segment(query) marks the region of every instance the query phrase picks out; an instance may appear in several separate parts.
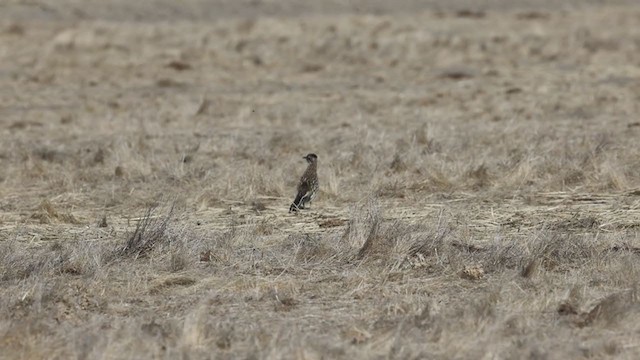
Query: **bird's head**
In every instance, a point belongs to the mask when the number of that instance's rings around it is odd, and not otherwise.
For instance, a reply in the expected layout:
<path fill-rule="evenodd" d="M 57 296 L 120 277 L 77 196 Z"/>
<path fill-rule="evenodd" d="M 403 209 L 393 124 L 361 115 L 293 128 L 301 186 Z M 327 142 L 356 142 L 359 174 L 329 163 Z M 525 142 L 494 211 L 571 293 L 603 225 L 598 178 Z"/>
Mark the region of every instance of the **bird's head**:
<path fill-rule="evenodd" d="M 316 154 L 312 153 L 309 154 L 303 157 L 309 164 L 316 162 L 318 157 L 317 156 Z"/>

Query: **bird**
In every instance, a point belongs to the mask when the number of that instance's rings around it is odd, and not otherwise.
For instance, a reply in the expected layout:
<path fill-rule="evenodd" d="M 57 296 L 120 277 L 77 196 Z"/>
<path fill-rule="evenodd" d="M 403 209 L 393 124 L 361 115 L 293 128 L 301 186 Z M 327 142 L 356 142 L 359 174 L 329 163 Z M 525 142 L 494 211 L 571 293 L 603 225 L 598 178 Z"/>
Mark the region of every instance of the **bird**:
<path fill-rule="evenodd" d="M 289 209 L 289 212 L 294 212 L 302 209 L 314 199 L 319 189 L 319 183 L 317 175 L 317 167 L 318 155 L 311 153 L 303 157 L 307 161 L 308 165 L 300 180 L 297 187 L 297 194 Z"/>

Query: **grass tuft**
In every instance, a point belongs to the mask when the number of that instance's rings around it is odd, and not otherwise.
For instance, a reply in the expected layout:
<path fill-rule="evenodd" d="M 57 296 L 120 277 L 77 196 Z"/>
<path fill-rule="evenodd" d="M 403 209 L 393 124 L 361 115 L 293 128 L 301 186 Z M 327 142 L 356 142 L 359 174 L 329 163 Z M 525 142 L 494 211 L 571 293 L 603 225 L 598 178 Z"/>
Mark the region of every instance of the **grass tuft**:
<path fill-rule="evenodd" d="M 154 213 L 156 206 L 152 206 L 147 209 L 145 214 L 137 223 L 134 232 L 129 236 L 124 246 L 117 250 L 118 254 L 126 257 L 139 258 L 147 256 L 153 249 L 162 244 L 168 243 L 169 239 L 167 232 L 167 228 L 172 218 L 174 209 L 173 205 L 165 216 L 157 217 Z"/>

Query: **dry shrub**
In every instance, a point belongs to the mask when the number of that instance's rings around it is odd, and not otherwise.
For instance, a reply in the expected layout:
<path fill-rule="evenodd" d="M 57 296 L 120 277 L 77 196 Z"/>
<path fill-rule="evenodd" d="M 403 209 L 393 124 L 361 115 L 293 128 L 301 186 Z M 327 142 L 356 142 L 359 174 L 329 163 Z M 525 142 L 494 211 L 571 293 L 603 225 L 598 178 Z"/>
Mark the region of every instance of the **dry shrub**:
<path fill-rule="evenodd" d="M 166 230 L 173 215 L 174 207 L 172 206 L 167 214 L 162 217 L 154 217 L 155 206 L 151 206 L 147 210 L 144 216 L 139 220 L 133 233 L 129 235 L 127 241 L 124 246 L 116 251 L 123 256 L 137 258 L 146 256 L 152 250 L 159 245 L 167 243 L 169 240 Z"/>
<path fill-rule="evenodd" d="M 379 210 L 374 204 L 365 215 L 364 220 L 351 220 L 352 224 L 359 222 L 365 224 L 366 234 L 364 241 L 356 255 L 356 259 L 385 268 L 391 271 L 403 268 L 407 268 L 440 266 L 449 261 L 445 248 L 445 242 L 452 229 L 448 222 L 441 213 L 436 224 L 411 224 L 401 221 L 384 221 Z M 364 235 L 363 231 L 359 232 Z"/>
<path fill-rule="evenodd" d="M 93 241 L 89 241 L 82 239 L 65 242 L 62 250 L 64 255 L 61 259 L 58 265 L 60 273 L 71 275 L 81 275 L 85 277 L 99 277 L 107 275 L 103 272 L 108 266 L 108 262 L 112 248 L 111 244 L 107 242 L 101 242 L 97 243 Z"/>
<path fill-rule="evenodd" d="M 274 310 L 278 312 L 284 312 L 292 310 L 299 305 L 299 302 L 292 293 L 289 292 L 279 293 L 275 290 L 272 294 L 273 298 Z"/>
<path fill-rule="evenodd" d="M 383 181 L 378 187 L 378 190 L 376 191 L 376 195 L 385 198 L 405 198 L 405 194 L 407 189 L 404 182 L 396 178 Z"/>
<path fill-rule="evenodd" d="M 481 164 L 481 165 L 472 169 L 467 172 L 467 176 L 470 182 L 472 188 L 478 190 L 490 186 L 492 181 L 492 177 L 488 170 L 487 166 L 485 164 Z"/>
<path fill-rule="evenodd" d="M 638 292 L 636 288 L 631 290 L 617 293 L 608 296 L 597 303 L 591 310 L 584 314 L 578 325 L 583 326 L 589 326 L 597 322 L 601 322 L 608 325 L 611 325 L 619 321 L 625 317 L 628 317 L 633 314 L 637 314 L 640 310 L 640 303 L 638 297 Z"/>
<path fill-rule="evenodd" d="M 24 247 L 24 245 L 12 240 L 0 242 L 0 278 L 3 281 L 12 281 L 25 279 L 35 275 L 50 273 L 53 268 L 55 263 L 59 261 L 60 250 L 51 249 L 49 255 L 41 249 L 30 249 L 27 251 Z"/>
<path fill-rule="evenodd" d="M 564 272 L 576 267 L 580 267 L 585 260 L 601 258 L 602 254 L 595 246 L 595 242 L 588 241 L 591 235 L 578 235 L 555 230 L 546 225 L 540 232 L 523 239 L 515 237 L 505 242 L 492 244 L 482 254 L 475 258 L 480 260 L 488 272 L 495 272 L 507 269 L 519 269 L 520 275 L 526 278 L 533 277 L 541 269 L 557 272 Z"/>
<path fill-rule="evenodd" d="M 68 158 L 67 154 L 61 151 L 53 149 L 47 148 L 38 148 L 33 151 L 33 156 L 38 159 L 51 163 L 62 164 L 66 158 Z"/>
<path fill-rule="evenodd" d="M 43 276 L 52 277 L 63 275 L 76 276 L 99 276 L 109 256 L 109 245 L 102 243 L 95 243 L 82 240 L 69 240 L 60 243 L 56 242 L 49 246 L 26 247 L 13 239 L 0 243 L 0 281 L 14 281 Z"/>
<path fill-rule="evenodd" d="M 351 326 L 351 327 L 345 330 L 342 335 L 346 340 L 352 344 L 362 344 L 368 341 L 372 336 L 372 334 L 365 330 L 359 328 L 355 326 Z"/>
<path fill-rule="evenodd" d="M 585 216 L 575 213 L 571 218 L 567 219 L 559 220 L 550 224 L 549 226 L 551 230 L 552 229 L 560 231 L 565 231 L 588 230 L 596 228 L 601 222 L 594 216 Z"/>
<path fill-rule="evenodd" d="M 500 291 L 497 289 L 492 289 L 485 292 L 478 298 L 472 301 L 471 306 L 472 312 L 474 316 L 478 319 L 484 319 L 490 317 L 494 317 L 496 310 L 496 306 L 500 299 Z"/>
<path fill-rule="evenodd" d="M 585 261 L 598 257 L 598 253 L 592 244 L 586 241 L 586 236 L 575 235 L 558 232 L 553 232 L 537 237 L 537 241 L 530 245 L 532 248 L 531 255 L 532 259 L 537 259 L 545 270 L 556 271 L 566 271 L 572 267 L 579 266 Z"/>
<path fill-rule="evenodd" d="M 407 185 L 407 189 L 416 192 L 422 192 L 422 191 L 435 193 L 449 191 L 455 188 L 456 182 L 450 178 L 447 174 L 437 169 L 432 169 L 425 177 L 418 181 L 413 182 Z"/>
<path fill-rule="evenodd" d="M 396 154 L 393 159 L 389 166 L 389 169 L 394 173 L 400 173 L 406 171 L 408 168 L 404 161 L 401 157 L 400 154 Z"/>
<path fill-rule="evenodd" d="M 516 238 L 508 241 L 492 244 L 486 248 L 486 251 L 478 255 L 480 261 L 483 265 L 484 270 L 488 273 L 492 273 L 504 270 L 505 269 L 513 269 L 520 265 L 524 254 L 526 253 L 524 248 Z"/>
<path fill-rule="evenodd" d="M 523 278 L 533 278 L 537 273 L 539 268 L 539 264 L 540 264 L 538 259 L 531 259 L 524 263 L 526 264 L 522 267 L 520 274 Z"/>
<path fill-rule="evenodd" d="M 80 222 L 70 213 L 59 212 L 53 204 L 48 200 L 43 200 L 34 214 L 32 214 L 30 218 L 39 220 L 43 224 L 49 224 L 56 221 L 73 224 L 79 224 Z"/>
<path fill-rule="evenodd" d="M 184 287 L 193 286 L 196 282 L 196 280 L 190 277 L 184 276 L 171 276 L 173 277 L 163 278 L 154 281 L 149 291 L 152 294 L 157 294 L 162 292 L 168 289 L 179 286 Z"/>
<path fill-rule="evenodd" d="M 379 230 L 380 228 L 381 219 L 378 213 L 370 214 L 368 219 L 369 223 L 369 231 L 362 246 L 359 250 L 357 256 L 358 259 L 361 259 L 365 257 L 365 255 L 369 255 L 373 253 L 383 253 L 387 251 L 390 245 L 392 245 L 389 238 L 382 237 L 387 234 L 381 234 Z"/>
<path fill-rule="evenodd" d="M 443 213 L 441 212 L 438 217 L 437 223 L 432 228 L 421 229 L 423 230 L 416 239 L 410 243 L 407 253 L 408 256 L 415 256 L 418 254 L 428 257 L 438 256 L 438 253 L 444 253 L 445 243 L 447 240 L 453 229 L 449 223 L 449 219 L 445 217 Z"/>
<path fill-rule="evenodd" d="M 171 249 L 169 261 L 169 270 L 172 272 L 176 272 L 186 269 L 189 263 L 189 260 L 183 247 L 179 246 Z"/>
<path fill-rule="evenodd" d="M 171 241 L 163 246 L 159 247 L 156 251 L 158 259 L 167 261 L 169 271 L 174 272 L 184 270 L 188 270 L 190 265 L 199 263 L 203 264 L 207 262 L 207 266 L 228 266 L 238 251 L 239 246 L 238 242 L 243 234 L 236 230 L 236 226 L 232 223 L 227 231 L 219 232 L 201 231 L 197 232 L 187 227 L 180 229 L 169 229 Z"/>
<path fill-rule="evenodd" d="M 324 237 L 318 236 L 305 235 L 297 240 L 297 249 L 295 257 L 298 262 L 306 264 L 319 264 L 336 258 L 339 254 L 336 249 L 332 248 Z"/>
<path fill-rule="evenodd" d="M 582 312 L 579 310 L 580 306 L 581 297 L 576 295 L 575 287 L 570 293 L 568 298 L 559 304 L 557 311 L 558 315 L 563 316 L 568 316 L 572 323 L 579 327 L 595 326 L 598 325 L 613 326 L 625 318 L 631 318 L 640 312 L 640 305 L 637 288 L 621 291 L 607 296 L 599 300 L 592 306 L 590 310 Z"/>
<path fill-rule="evenodd" d="M 193 266 L 199 263 L 210 263 L 209 266 L 226 265 L 233 255 L 235 250 L 235 242 L 239 234 L 234 230 L 230 230 L 222 233 L 208 231 L 204 229 L 192 228 L 189 223 L 176 226 L 169 224 L 169 220 L 173 215 L 173 207 L 167 214 L 161 217 L 155 218 L 155 224 L 147 225 L 147 231 L 138 230 L 142 237 L 136 252 L 123 252 L 122 248 L 116 251 L 116 257 L 124 256 L 131 259 L 148 258 L 163 271 L 178 272 L 191 270 Z M 132 236 L 128 235 L 127 245 Z M 236 229 L 233 224 L 231 229 Z"/>

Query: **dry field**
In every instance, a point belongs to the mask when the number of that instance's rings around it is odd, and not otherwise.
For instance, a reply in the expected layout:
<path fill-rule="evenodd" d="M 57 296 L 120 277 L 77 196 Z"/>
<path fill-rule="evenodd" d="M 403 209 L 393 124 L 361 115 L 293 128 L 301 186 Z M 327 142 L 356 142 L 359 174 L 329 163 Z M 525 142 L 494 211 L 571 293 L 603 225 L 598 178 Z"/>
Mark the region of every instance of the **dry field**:
<path fill-rule="evenodd" d="M 640 7 L 633 1 L 482 1 L 343 1 L 262 0 L 244 1 L 4 0 L 0 6 L 0 359 L 254 358 L 289 359 L 495 359 L 640 358 Z M 293 215 L 287 212 L 307 152 L 319 154 L 321 193 L 310 209 Z"/>

